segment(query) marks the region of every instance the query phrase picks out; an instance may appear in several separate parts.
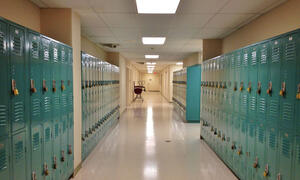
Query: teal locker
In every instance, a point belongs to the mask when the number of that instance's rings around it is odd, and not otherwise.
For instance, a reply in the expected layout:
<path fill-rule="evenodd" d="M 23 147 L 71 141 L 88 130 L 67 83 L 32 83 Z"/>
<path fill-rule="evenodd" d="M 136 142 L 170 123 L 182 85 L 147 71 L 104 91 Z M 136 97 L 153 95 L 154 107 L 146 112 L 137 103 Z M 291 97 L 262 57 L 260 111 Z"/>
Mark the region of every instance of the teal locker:
<path fill-rule="evenodd" d="M 247 117 L 242 115 L 241 117 L 240 115 L 240 133 L 239 142 L 237 146 L 237 155 L 239 159 L 240 164 L 239 165 L 237 164 L 239 167 L 238 174 L 240 174 L 239 178 L 240 177 L 242 179 L 246 179 L 247 169 L 247 157 L 246 157 L 248 153 L 246 150 L 247 150 L 247 138 L 248 126 Z"/>
<path fill-rule="evenodd" d="M 269 179 L 276 180 L 277 176 L 278 154 L 278 147 L 279 133 L 278 135 L 279 130 L 277 126 L 268 124 L 266 130 L 266 154 L 265 152 L 266 163 L 264 167 L 264 173 L 263 175 Z"/>
<path fill-rule="evenodd" d="M 254 173 L 255 179 L 261 180 L 265 178 L 264 175 L 265 167 L 267 163 L 266 162 L 266 153 L 265 149 L 267 148 L 266 143 L 266 128 L 265 123 L 261 122 L 256 124 L 256 132 L 257 130 L 256 137 L 255 155 L 255 159 L 253 162 L 253 168 L 255 169 Z"/>
<path fill-rule="evenodd" d="M 24 179 L 25 176 L 26 178 L 26 137 L 26 133 L 23 131 L 12 136 L 12 150 L 11 148 L 12 154 L 12 164 L 13 168 L 12 173 L 12 178 L 13 180 L 17 180 Z"/>
<path fill-rule="evenodd" d="M 295 136 L 295 140 L 294 153 L 293 152 L 294 158 L 293 157 L 294 163 L 294 168 L 292 170 L 292 174 L 294 174 L 293 180 L 298 180 L 300 177 L 300 171 L 297 170 L 300 168 L 300 134 L 298 131 Z M 299 112 L 298 113 L 299 115 Z"/>
<path fill-rule="evenodd" d="M 52 106 L 53 112 L 52 110 L 53 126 L 53 175 L 53 179 L 59 179 L 60 177 L 60 170 L 61 164 L 60 166 L 61 148 L 60 144 L 61 131 L 60 126 L 61 128 L 60 119 L 60 108 L 61 110 L 60 103 L 60 67 L 59 56 L 60 58 L 59 51 L 59 47 L 58 43 L 52 40 L 50 46 L 51 59 L 52 85 Z"/>
<path fill-rule="evenodd" d="M 52 75 L 50 57 L 50 44 L 51 40 L 44 36 L 41 36 L 40 55 L 42 63 L 42 83 L 41 87 L 42 89 L 41 106 L 42 110 L 43 128 L 44 133 L 43 134 L 43 174 L 46 178 L 47 179 L 51 179 L 52 173 L 52 163 L 53 165 L 52 156 L 52 135 L 51 137 L 53 127 L 52 120 L 52 107 L 51 103 L 52 99 L 51 86 Z"/>
<path fill-rule="evenodd" d="M 8 136 L 4 136 L 0 137 L 0 158 L 0 177 L 4 179 L 10 179 L 10 168 L 11 168 L 9 159 L 10 155 L 10 137 Z"/>
<path fill-rule="evenodd" d="M 26 74 L 26 69 L 25 46 L 25 28 L 15 25 L 10 25 L 9 29 L 10 33 L 10 38 L 9 42 L 10 46 L 10 65 L 11 87 L 11 100 L 10 98 L 11 106 L 11 123 L 12 123 L 11 127 L 13 132 L 20 130 L 25 128 L 26 119 L 25 114 L 25 96 L 27 91 L 26 86 L 27 81 L 26 80 L 24 74 Z"/>
<path fill-rule="evenodd" d="M 31 163 L 32 169 L 31 171 L 32 177 L 30 178 L 35 179 L 42 179 L 43 174 L 42 163 L 43 165 L 42 156 L 43 151 L 42 146 L 42 135 L 43 137 L 42 125 L 38 124 L 32 124 L 31 127 Z"/>
<path fill-rule="evenodd" d="M 255 179 L 255 169 L 258 168 L 254 166 L 254 163 L 256 163 L 256 150 L 255 152 L 256 144 L 256 123 L 249 123 L 248 121 L 247 134 L 247 150 L 245 154 L 244 155 L 247 159 L 247 163 L 246 168 L 247 172 L 246 179 Z"/>
<path fill-rule="evenodd" d="M 248 104 L 248 93 L 246 92 L 248 81 L 248 72 L 249 68 L 248 67 L 248 63 L 250 55 L 249 56 L 250 48 L 244 48 L 241 53 L 242 53 L 242 59 L 240 71 L 240 90 L 239 88 L 240 96 L 240 109 L 239 111 L 240 115 L 247 116 Z"/>
<path fill-rule="evenodd" d="M 2 95 L 0 105 L 0 137 L 3 136 L 8 136 L 10 131 L 9 128 L 10 127 L 9 122 L 9 104 L 11 91 L 9 77 L 9 55 L 9 50 L 8 43 L 9 39 L 8 30 L 8 25 L 4 21 L 0 20 L 0 67 L 4 67 L 5 68 L 1 68 L 0 75 L 0 80 L 2 83 L 0 90 L 0 94 Z"/>

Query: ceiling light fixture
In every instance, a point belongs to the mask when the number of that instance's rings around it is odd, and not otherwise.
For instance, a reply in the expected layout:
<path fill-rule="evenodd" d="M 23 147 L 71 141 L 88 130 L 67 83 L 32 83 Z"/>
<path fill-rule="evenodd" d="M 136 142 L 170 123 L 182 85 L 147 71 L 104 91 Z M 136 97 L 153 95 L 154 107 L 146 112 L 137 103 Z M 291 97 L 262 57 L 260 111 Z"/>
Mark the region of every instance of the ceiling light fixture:
<path fill-rule="evenodd" d="M 146 62 L 147 65 L 156 65 L 156 62 Z"/>
<path fill-rule="evenodd" d="M 137 9 L 139 14 L 175 14 L 179 5 L 180 1 L 181 0 L 136 0 Z"/>
<path fill-rule="evenodd" d="M 165 43 L 166 39 L 166 37 L 142 37 L 142 41 L 144 45 L 163 45 Z"/>
<path fill-rule="evenodd" d="M 158 59 L 159 57 L 159 55 L 145 55 L 145 58 L 148 59 Z"/>
<path fill-rule="evenodd" d="M 183 65 L 183 62 L 177 62 L 176 65 Z"/>

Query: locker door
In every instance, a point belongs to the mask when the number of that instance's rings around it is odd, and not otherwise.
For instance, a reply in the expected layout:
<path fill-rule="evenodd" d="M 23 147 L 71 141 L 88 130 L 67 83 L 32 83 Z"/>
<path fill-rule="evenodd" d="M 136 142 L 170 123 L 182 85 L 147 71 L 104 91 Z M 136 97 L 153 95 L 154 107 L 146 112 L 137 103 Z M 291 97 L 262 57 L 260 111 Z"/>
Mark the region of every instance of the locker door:
<path fill-rule="evenodd" d="M 26 83 L 28 82 L 25 78 L 24 74 L 26 74 L 25 41 L 25 29 L 15 25 L 10 25 L 10 54 L 10 59 L 11 91 L 11 115 L 12 131 L 14 132 L 21 129 L 24 129 L 26 120 L 25 115 L 25 95 L 27 91 L 26 87 Z"/>
<path fill-rule="evenodd" d="M 238 174 L 240 175 L 241 179 L 245 179 L 246 178 L 247 168 L 247 156 L 246 158 L 247 152 L 247 130 L 248 132 L 247 127 L 248 123 L 247 122 L 247 117 L 245 116 L 240 116 L 240 135 L 239 142 L 237 146 L 237 155 L 239 159 L 240 163 L 239 167 L 239 171 Z"/>
<path fill-rule="evenodd" d="M 242 52 L 242 58 L 240 74 L 240 90 L 239 88 L 240 96 L 240 115 L 247 116 L 248 104 L 248 94 L 246 90 L 247 90 L 248 78 L 248 65 L 249 57 L 250 57 L 249 53 L 251 49 L 249 48 L 245 48 Z"/>
<path fill-rule="evenodd" d="M 266 148 L 266 163 L 264 168 L 267 169 L 267 176 L 269 179 L 276 180 L 277 176 L 278 154 L 278 143 L 279 135 L 278 133 L 279 131 L 276 125 L 269 125 L 268 123 L 267 127 L 266 140 L 267 147 Z"/>
<path fill-rule="evenodd" d="M 60 177 L 60 160 L 61 154 L 60 149 L 60 138 L 61 134 L 60 127 L 61 127 L 60 122 L 60 82 L 59 83 L 60 79 L 59 58 L 59 48 L 57 43 L 53 41 L 51 41 L 50 50 L 51 55 L 51 59 L 52 85 L 52 98 L 53 96 L 52 102 L 52 106 L 53 112 L 52 110 L 53 130 L 53 155 L 52 159 L 53 165 L 53 179 L 59 179 Z"/>
<path fill-rule="evenodd" d="M 234 111 L 239 114 L 241 105 L 240 104 L 241 92 L 240 94 L 239 90 L 242 84 L 241 79 L 241 72 L 242 60 L 241 53 L 240 51 L 236 51 L 235 54 L 235 82 L 236 90 L 234 96 L 234 102 L 235 106 L 234 107 Z"/>
<path fill-rule="evenodd" d="M 51 67 L 52 65 L 50 59 L 50 41 L 47 37 L 41 36 L 41 43 L 40 50 L 42 65 L 42 86 L 41 84 L 42 90 L 42 97 L 41 99 L 42 103 L 41 108 L 42 108 L 43 130 L 44 131 L 43 136 L 44 141 L 43 142 L 43 152 L 44 150 L 43 157 L 43 175 L 47 177 L 47 179 L 51 179 L 52 173 L 52 167 L 53 163 L 52 156 L 52 138 L 51 136 L 53 127 L 52 120 L 52 107 L 51 102 L 53 98 L 52 97 L 52 87 L 51 89 L 52 83 L 51 84 L 52 78 L 52 72 Z"/>
<path fill-rule="evenodd" d="M 26 167 L 26 150 L 25 152 L 26 144 L 26 137 L 25 132 L 20 132 L 12 137 L 12 161 L 13 169 L 12 173 L 13 177 L 13 180 L 17 180 L 24 179 L 25 176 L 26 178 L 26 171 L 25 173 Z"/>
<path fill-rule="evenodd" d="M 294 173 L 294 180 L 298 180 L 300 177 L 300 171 L 297 170 L 300 168 L 300 133 L 297 133 L 295 138 L 296 140 L 295 139 L 294 154 L 294 168 L 292 172 L 293 175 Z"/>
<path fill-rule="evenodd" d="M 247 150 L 246 154 L 247 162 L 247 178 L 245 179 L 255 179 L 255 169 L 257 169 L 253 167 L 255 162 L 256 162 L 256 154 L 255 150 L 256 144 L 256 124 L 254 123 L 249 123 L 248 121 L 247 142 Z"/>
<path fill-rule="evenodd" d="M 42 179 L 43 174 L 42 163 L 43 165 L 42 158 L 42 137 L 43 135 L 42 130 L 42 126 L 39 124 L 35 124 L 37 125 L 32 125 L 31 130 L 31 163 L 32 169 L 31 173 L 32 175 L 32 179 L 34 178 L 38 179 Z"/>
<path fill-rule="evenodd" d="M 240 146 L 240 125 L 239 116 L 236 114 L 234 114 L 233 117 L 233 132 L 232 143 L 233 161 L 233 168 L 234 172 L 235 172 L 239 175 L 241 175 L 237 172 L 239 172 L 240 164 L 240 158 L 238 154 L 237 153 L 239 149 L 238 149 Z"/>
<path fill-rule="evenodd" d="M 9 99 L 11 92 L 9 77 L 9 64 L 8 43 L 8 31 L 7 27 L 8 27 L 6 23 L 2 21 L 0 21 L 0 68 L 1 66 L 0 75 L 0 81 L 2 82 L 0 90 L 0 94 L 2 95 L 0 103 L 0 137 L 3 136 L 8 136 L 9 132 L 9 116 L 8 112 L 9 108 Z"/>
<path fill-rule="evenodd" d="M 300 106 L 300 61 L 298 60 L 297 59 L 297 64 L 296 77 L 297 75 L 295 87 L 293 87 L 297 89 L 296 101 L 295 104 L 296 110 L 294 113 L 296 124 L 296 129 L 299 129 L 300 127 L 300 119 L 295 117 L 300 117 L 300 110 L 299 112 Z M 298 170 L 300 167 L 300 133 L 296 131 L 297 132 L 296 135 L 295 140 L 296 138 L 294 149 L 294 168 L 292 173 L 295 174 L 294 180 L 300 179 L 300 173 Z M 300 49 L 300 41 L 298 37 L 297 44 L 297 57 L 299 57 L 300 56 L 300 52 L 299 47 Z"/>
<path fill-rule="evenodd" d="M 257 130 L 256 137 L 255 155 L 255 159 L 253 162 L 253 166 L 255 170 L 255 179 L 261 180 L 265 179 L 264 176 L 265 165 L 267 164 L 266 161 L 266 153 L 265 149 L 267 148 L 266 141 L 266 132 L 267 130 L 265 126 L 265 123 L 258 123 L 256 126 L 256 132 Z"/>
<path fill-rule="evenodd" d="M 1 179 L 11 179 L 10 174 L 10 163 L 9 159 L 10 145 L 10 137 L 6 136 L 0 138 L 0 171 L 0 175 Z"/>
<path fill-rule="evenodd" d="M 246 88 L 247 88 L 248 97 L 248 116 L 250 123 L 256 122 L 257 103 L 257 96 L 258 78 L 258 66 L 257 53 L 258 47 L 256 46 L 249 48 L 251 49 L 250 53 L 249 72 L 248 76 L 249 80 Z"/>

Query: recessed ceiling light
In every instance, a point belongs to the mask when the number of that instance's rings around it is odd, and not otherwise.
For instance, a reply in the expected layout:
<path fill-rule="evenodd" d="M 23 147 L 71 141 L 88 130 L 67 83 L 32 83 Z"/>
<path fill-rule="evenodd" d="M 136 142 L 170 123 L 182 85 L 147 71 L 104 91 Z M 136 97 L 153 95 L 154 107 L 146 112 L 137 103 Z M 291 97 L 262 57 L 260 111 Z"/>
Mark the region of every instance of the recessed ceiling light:
<path fill-rule="evenodd" d="M 148 59 L 158 59 L 159 57 L 159 55 L 145 55 L 145 58 Z"/>
<path fill-rule="evenodd" d="M 146 45 L 163 45 L 165 43 L 166 37 L 143 37 L 142 40 L 143 44 Z"/>
<path fill-rule="evenodd" d="M 156 65 L 156 62 L 146 62 L 147 65 Z"/>
<path fill-rule="evenodd" d="M 137 7 L 139 15 L 140 14 L 175 14 L 177 9 L 180 2 L 180 0 L 136 0 Z"/>
<path fill-rule="evenodd" d="M 177 65 L 183 65 L 183 62 L 179 62 L 177 63 L 175 64 Z"/>

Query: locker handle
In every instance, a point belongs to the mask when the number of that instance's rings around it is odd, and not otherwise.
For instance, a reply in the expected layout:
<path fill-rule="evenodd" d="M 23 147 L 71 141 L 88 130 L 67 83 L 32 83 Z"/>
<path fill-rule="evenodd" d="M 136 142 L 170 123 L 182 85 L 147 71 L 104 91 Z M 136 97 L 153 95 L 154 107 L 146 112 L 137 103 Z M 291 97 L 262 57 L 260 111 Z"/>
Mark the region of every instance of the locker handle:
<path fill-rule="evenodd" d="M 46 163 L 44 163 L 44 175 L 47 176 L 49 175 L 49 172 L 48 167 Z"/>
<path fill-rule="evenodd" d="M 265 168 L 264 172 L 263 176 L 264 174 L 264 177 L 267 177 L 269 174 L 269 168 L 268 163 Z"/>
<path fill-rule="evenodd" d="M 12 92 L 14 96 L 18 96 L 19 94 L 19 92 L 17 88 L 16 87 L 16 82 L 13 78 L 12 80 Z"/>
<path fill-rule="evenodd" d="M 69 147 L 68 154 L 71 155 L 72 153 L 72 146 L 70 144 Z"/>
<path fill-rule="evenodd" d="M 258 82 L 258 85 L 257 94 L 259 94 L 260 96 L 261 92 L 261 82 Z"/>
<path fill-rule="evenodd" d="M 240 156 L 242 153 L 242 151 L 240 147 L 237 152 L 238 155 Z"/>
<path fill-rule="evenodd" d="M 36 93 L 37 91 L 37 90 L 34 85 L 34 81 L 32 78 L 30 81 L 30 89 L 31 93 Z"/>
<path fill-rule="evenodd" d="M 36 173 L 34 172 L 32 172 L 32 180 L 37 180 Z"/>
<path fill-rule="evenodd" d="M 233 150 L 237 149 L 236 148 L 235 144 L 232 144 L 231 149 Z"/>
<path fill-rule="evenodd" d="M 269 86 L 267 90 L 267 94 L 270 95 L 272 94 L 272 82 L 269 82 Z"/>
<path fill-rule="evenodd" d="M 297 95 L 296 94 L 296 99 L 300 100 L 300 84 L 298 84 Z"/>
<path fill-rule="evenodd" d="M 43 80 L 43 91 L 46 92 L 48 91 L 48 89 L 46 85 L 46 80 Z"/>
<path fill-rule="evenodd" d="M 258 166 L 258 158 L 256 156 L 256 159 L 253 165 L 254 168 L 256 169 Z"/>
<path fill-rule="evenodd" d="M 281 180 L 281 175 L 282 174 L 278 173 L 277 178 L 277 180 Z"/>
<path fill-rule="evenodd" d="M 281 96 L 285 96 L 286 94 L 286 84 L 287 83 L 283 82 L 281 88 L 279 95 Z"/>
<path fill-rule="evenodd" d="M 54 79 L 52 82 L 52 88 L 53 92 L 56 92 L 56 81 Z"/>
<path fill-rule="evenodd" d="M 250 94 L 251 93 L 252 87 L 251 86 L 251 82 L 249 82 L 247 90 Z"/>
<path fill-rule="evenodd" d="M 64 153 L 65 155 L 64 150 L 61 151 L 61 157 L 62 155 L 61 160 L 63 163 L 65 161 L 65 157 Z"/>
<path fill-rule="evenodd" d="M 53 169 L 57 169 L 57 160 L 55 155 L 54 160 Z"/>
<path fill-rule="evenodd" d="M 65 89 L 64 81 L 62 79 L 61 81 L 61 90 L 64 91 Z"/>

